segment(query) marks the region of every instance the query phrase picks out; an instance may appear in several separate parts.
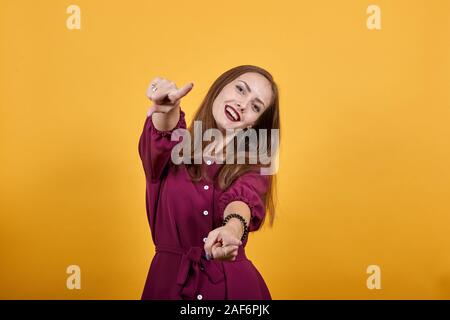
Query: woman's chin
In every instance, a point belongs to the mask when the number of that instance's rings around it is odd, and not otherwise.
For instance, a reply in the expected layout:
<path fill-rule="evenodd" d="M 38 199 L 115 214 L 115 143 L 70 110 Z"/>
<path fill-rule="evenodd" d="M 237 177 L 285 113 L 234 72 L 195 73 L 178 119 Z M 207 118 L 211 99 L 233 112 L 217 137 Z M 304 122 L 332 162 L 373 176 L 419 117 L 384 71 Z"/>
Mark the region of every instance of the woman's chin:
<path fill-rule="evenodd" d="M 222 125 L 222 128 L 227 129 L 235 130 L 243 128 L 242 123 L 238 122 L 234 122 L 228 121 Z"/>
<path fill-rule="evenodd" d="M 222 131 L 224 132 L 228 129 L 233 130 L 240 129 L 244 129 L 245 126 L 239 121 L 234 122 L 230 120 L 226 119 L 220 119 L 223 121 L 216 121 L 217 128 Z"/>

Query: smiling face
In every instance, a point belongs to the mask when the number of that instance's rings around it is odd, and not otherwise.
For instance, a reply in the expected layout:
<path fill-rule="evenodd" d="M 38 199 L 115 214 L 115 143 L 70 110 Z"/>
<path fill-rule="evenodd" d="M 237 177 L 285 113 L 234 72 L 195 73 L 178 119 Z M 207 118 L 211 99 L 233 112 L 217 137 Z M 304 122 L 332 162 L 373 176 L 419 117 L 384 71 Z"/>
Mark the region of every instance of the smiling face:
<path fill-rule="evenodd" d="M 213 116 L 219 129 L 221 130 L 228 129 L 243 129 L 253 126 L 257 121 L 260 116 L 270 105 L 272 98 L 272 92 L 271 83 L 261 74 L 254 72 L 249 72 L 241 75 L 226 85 L 221 91 L 214 101 L 212 109 Z"/>

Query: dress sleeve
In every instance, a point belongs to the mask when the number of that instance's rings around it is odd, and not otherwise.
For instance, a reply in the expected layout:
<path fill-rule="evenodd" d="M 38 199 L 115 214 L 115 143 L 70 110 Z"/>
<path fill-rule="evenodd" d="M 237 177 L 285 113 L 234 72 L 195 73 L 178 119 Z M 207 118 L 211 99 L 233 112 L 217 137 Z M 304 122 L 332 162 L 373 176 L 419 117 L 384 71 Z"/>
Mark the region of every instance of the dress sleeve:
<path fill-rule="evenodd" d="M 186 129 L 185 114 L 180 108 L 180 117 L 178 123 L 173 129 L 166 131 L 160 131 L 154 127 L 152 120 L 152 115 L 148 116 L 145 121 L 143 130 L 140 137 L 138 147 L 139 153 L 144 169 L 147 178 L 153 181 L 161 179 L 163 172 L 171 157 L 171 151 L 174 146 L 180 142 L 178 141 L 171 141 L 172 132 L 176 129 L 181 128 Z"/>
<path fill-rule="evenodd" d="M 235 201 L 240 201 L 244 202 L 249 206 L 251 213 L 251 217 L 248 228 L 249 228 L 249 232 L 255 231 L 259 229 L 266 213 L 265 208 L 265 200 L 269 185 L 269 179 L 267 175 L 262 175 L 257 171 L 250 171 L 237 178 L 232 184 L 219 198 L 219 209 L 222 214 L 229 203 Z"/>

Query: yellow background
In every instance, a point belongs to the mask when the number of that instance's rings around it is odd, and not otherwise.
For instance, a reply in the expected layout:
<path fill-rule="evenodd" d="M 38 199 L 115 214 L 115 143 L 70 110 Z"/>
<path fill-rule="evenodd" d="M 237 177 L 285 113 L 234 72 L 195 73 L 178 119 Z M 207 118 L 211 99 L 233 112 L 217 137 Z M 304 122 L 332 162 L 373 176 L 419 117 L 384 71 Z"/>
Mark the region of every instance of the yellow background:
<path fill-rule="evenodd" d="M 450 2 L 445 0 L 421 1 L 202 1 L 62 1 L 2 0 L 0 6 L 1 35 L 0 126 L 1 151 L 0 177 L 0 299 L 139 299 L 154 250 L 145 211 L 145 180 L 137 147 L 149 103 L 145 94 L 150 80 L 157 75 L 172 79 L 180 86 L 193 80 L 195 89 L 181 102 L 189 120 L 212 82 L 225 70 L 241 64 L 255 64 L 270 70 L 281 87 L 282 138 L 278 193 L 279 205 L 274 228 L 252 234 L 246 252 L 266 280 L 274 299 L 383 299 L 450 298 L 450 21 Z M 381 7 L 382 30 L 366 29 L 366 7 L 373 3 Z M 66 289 L 66 267 L 72 264 L 81 266 L 81 290 Z M 366 267 L 373 264 L 381 266 L 381 291 L 366 288 Z M 66 29 L 67 7 L 76 3 L 81 9 L 81 30 Z"/>

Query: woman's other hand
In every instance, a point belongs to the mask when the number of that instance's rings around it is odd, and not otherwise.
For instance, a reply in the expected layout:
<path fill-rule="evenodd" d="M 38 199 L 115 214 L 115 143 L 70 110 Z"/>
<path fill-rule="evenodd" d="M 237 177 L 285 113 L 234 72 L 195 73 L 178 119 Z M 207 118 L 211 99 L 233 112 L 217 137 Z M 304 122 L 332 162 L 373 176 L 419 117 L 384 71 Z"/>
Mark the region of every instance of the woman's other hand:
<path fill-rule="evenodd" d="M 206 254 L 213 259 L 217 260 L 226 261 L 235 261 L 237 256 L 239 247 L 242 243 L 236 233 L 235 229 L 226 225 L 215 229 L 210 232 L 205 243 L 204 248 Z"/>

